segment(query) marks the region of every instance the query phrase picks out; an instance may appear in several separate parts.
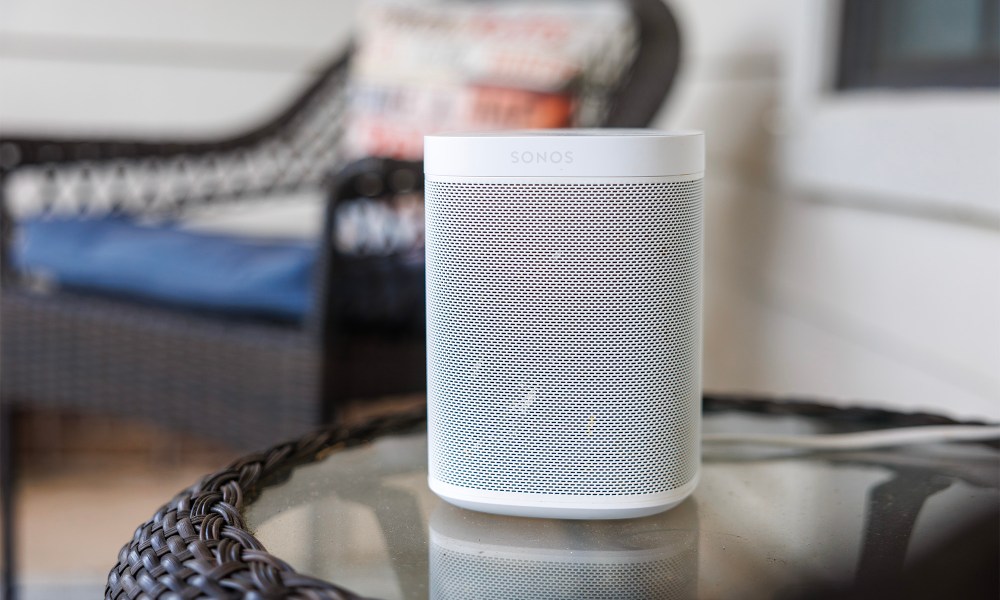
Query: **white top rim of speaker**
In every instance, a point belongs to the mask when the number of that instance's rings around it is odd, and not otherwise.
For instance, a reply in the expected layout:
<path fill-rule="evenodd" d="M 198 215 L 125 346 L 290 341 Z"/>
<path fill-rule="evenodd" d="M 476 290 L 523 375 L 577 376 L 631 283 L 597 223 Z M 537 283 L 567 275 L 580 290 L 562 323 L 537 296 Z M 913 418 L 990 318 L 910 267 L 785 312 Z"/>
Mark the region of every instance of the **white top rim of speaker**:
<path fill-rule="evenodd" d="M 654 177 L 700 175 L 704 170 L 704 134 L 699 131 L 663 131 L 651 129 L 555 129 L 541 130 L 442 133 L 425 136 L 424 169 L 427 176 L 461 177 L 589 177 Z"/>

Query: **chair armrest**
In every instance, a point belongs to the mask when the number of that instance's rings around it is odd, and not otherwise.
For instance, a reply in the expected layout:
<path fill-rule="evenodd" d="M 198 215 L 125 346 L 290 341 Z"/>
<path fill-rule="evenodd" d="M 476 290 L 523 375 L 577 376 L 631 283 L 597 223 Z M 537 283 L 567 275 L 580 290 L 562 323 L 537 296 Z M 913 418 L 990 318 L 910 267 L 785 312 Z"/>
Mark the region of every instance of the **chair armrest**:
<path fill-rule="evenodd" d="M 332 177 L 329 189 L 329 209 L 345 200 L 356 198 L 369 198 L 373 199 L 388 198 L 401 193 L 420 192 L 423 188 L 423 162 L 405 161 L 383 158 L 365 158 L 346 165 Z"/>
<path fill-rule="evenodd" d="M 340 150 L 345 106 L 348 48 L 321 70 L 316 79 L 270 120 L 245 131 L 227 137 L 182 139 L 55 138 L 27 135 L 0 138 L 0 203 L 9 228 L 11 218 L 39 214 L 104 214 L 111 213 L 172 216 L 192 205 L 256 197 L 322 186 L 325 176 L 341 163 Z"/>
<path fill-rule="evenodd" d="M 184 139 L 62 138 L 27 135 L 0 138 L 0 175 L 24 166 L 50 165 L 82 161 L 117 161 L 148 158 L 166 158 L 184 155 L 197 157 L 208 154 L 227 152 L 247 148 L 285 134 L 294 123 L 311 113 L 316 105 L 328 102 L 341 91 L 352 49 L 349 45 L 319 71 L 315 80 L 273 117 L 250 129 L 231 136 L 214 139 Z"/>
<path fill-rule="evenodd" d="M 424 185 L 423 162 L 371 157 L 358 160 L 348 164 L 331 176 L 327 188 L 327 204 L 325 208 L 321 247 L 324 256 L 330 257 L 336 254 L 337 243 L 336 234 L 337 208 L 345 201 L 362 198 L 377 201 L 389 202 L 399 194 L 422 192 Z"/>
<path fill-rule="evenodd" d="M 336 329 L 343 307 L 334 288 L 338 273 L 343 264 L 343 258 L 337 250 L 337 209 L 344 201 L 360 198 L 365 198 L 377 201 L 389 201 L 398 194 L 420 192 L 423 188 L 423 163 L 382 158 L 364 158 L 348 164 L 328 178 L 326 186 L 327 201 L 320 245 L 320 256 L 317 263 L 316 290 L 314 318 L 308 325 L 329 341 L 337 334 Z"/>

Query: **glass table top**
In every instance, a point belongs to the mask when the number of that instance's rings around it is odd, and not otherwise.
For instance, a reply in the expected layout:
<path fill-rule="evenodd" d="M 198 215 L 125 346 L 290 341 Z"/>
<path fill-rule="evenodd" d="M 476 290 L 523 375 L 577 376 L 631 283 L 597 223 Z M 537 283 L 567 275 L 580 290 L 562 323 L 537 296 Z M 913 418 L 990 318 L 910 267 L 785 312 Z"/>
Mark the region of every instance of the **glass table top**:
<path fill-rule="evenodd" d="M 956 537 L 964 536 L 965 568 L 999 551 L 996 531 L 972 540 L 966 532 L 993 526 L 1000 507 L 1000 451 L 980 444 L 943 444 L 879 450 L 826 453 L 744 446 L 704 445 L 701 483 L 691 498 L 667 513 L 640 519 L 605 521 L 565 521 L 494 516 L 453 507 L 438 499 L 426 486 L 426 436 L 423 431 L 386 437 L 297 468 L 285 482 L 267 489 L 246 509 L 247 524 L 268 550 L 303 573 L 331 581 L 364 596 L 389 599 L 448 598 L 796 598 L 845 589 L 855 584 L 872 586 L 901 577 L 919 583 L 927 565 L 939 560 Z M 704 417 L 705 432 L 809 433 L 834 431 L 830 423 L 802 417 L 724 413 Z M 960 570 L 948 572 L 953 578 L 968 576 Z"/>

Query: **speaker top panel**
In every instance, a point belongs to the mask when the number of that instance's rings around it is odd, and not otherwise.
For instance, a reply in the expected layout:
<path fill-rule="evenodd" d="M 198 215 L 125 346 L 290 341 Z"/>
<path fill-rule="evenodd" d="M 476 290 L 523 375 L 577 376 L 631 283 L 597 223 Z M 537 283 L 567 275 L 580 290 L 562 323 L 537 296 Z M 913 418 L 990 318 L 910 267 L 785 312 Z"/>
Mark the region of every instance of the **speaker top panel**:
<path fill-rule="evenodd" d="M 699 131 L 664 131 L 648 129 L 555 129 L 493 132 L 445 133 L 425 136 L 424 162 L 426 175 L 440 177 L 559 177 L 614 178 L 687 176 L 701 174 L 704 170 L 704 134 Z"/>

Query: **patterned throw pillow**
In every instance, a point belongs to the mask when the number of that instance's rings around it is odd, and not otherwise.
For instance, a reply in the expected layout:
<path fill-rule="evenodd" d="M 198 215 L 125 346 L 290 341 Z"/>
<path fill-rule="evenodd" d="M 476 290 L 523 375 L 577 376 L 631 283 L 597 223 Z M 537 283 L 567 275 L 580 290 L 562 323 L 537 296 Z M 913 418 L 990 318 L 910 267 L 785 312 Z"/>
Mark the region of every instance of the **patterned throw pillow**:
<path fill-rule="evenodd" d="M 450 130 L 480 130 L 596 126 L 605 114 L 607 94 L 627 71 L 635 51 L 636 33 L 628 7 L 616 0 L 483 3 L 444 1 L 367 0 L 360 11 L 356 50 L 351 67 L 350 96 L 345 144 L 349 155 L 420 159 L 424 134 Z"/>

